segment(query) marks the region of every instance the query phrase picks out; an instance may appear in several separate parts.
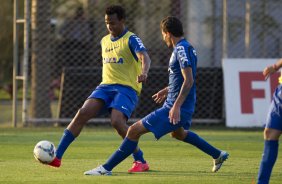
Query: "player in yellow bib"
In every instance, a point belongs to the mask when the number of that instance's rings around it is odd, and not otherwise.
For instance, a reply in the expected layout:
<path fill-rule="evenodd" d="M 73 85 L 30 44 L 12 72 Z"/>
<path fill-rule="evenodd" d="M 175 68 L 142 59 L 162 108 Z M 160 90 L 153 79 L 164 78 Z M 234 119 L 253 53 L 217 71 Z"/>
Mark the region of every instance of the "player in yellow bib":
<path fill-rule="evenodd" d="M 130 32 L 125 29 L 120 37 L 114 38 L 110 38 L 113 36 L 108 35 L 103 38 L 101 42 L 102 48 L 103 65 L 103 69 L 102 84 L 119 84 L 131 87 L 139 94 L 140 94 L 142 88 L 142 84 L 136 82 L 136 77 L 142 73 L 142 67 L 141 63 L 136 54 L 135 55 L 136 50 L 131 50 L 131 47 L 136 47 L 133 49 L 138 49 L 138 51 L 145 51 L 145 47 L 141 41 L 137 36 Z"/>
<path fill-rule="evenodd" d="M 60 168 L 62 156 L 68 147 L 80 133 L 83 127 L 89 119 L 94 118 L 106 109 L 111 113 L 111 123 L 121 137 L 125 137 L 128 129 L 127 122 L 136 106 L 138 101 L 138 97 L 141 92 L 142 86 L 142 82 L 146 81 L 151 61 L 143 44 L 140 38 L 133 33 L 127 30 L 125 23 L 125 10 L 120 6 L 114 5 L 106 8 L 105 19 L 106 26 L 110 34 L 104 37 L 101 41 L 103 67 L 102 82 L 92 93 L 86 100 L 84 104 L 78 111 L 74 118 L 65 130 L 57 149 L 55 158 L 49 165 Z M 141 172 L 149 170 L 149 166 L 143 157 L 143 152 L 137 147 L 133 155 L 134 160 L 132 168 L 127 171 L 129 172 Z"/>

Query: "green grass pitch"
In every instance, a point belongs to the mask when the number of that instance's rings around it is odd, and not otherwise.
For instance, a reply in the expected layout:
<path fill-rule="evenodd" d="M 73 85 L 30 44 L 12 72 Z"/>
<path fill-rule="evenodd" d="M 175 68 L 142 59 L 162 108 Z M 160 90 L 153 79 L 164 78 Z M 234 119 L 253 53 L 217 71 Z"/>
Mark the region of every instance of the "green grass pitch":
<path fill-rule="evenodd" d="M 143 151 L 145 158 L 150 165 L 150 171 L 145 173 L 133 174 L 128 174 L 127 171 L 132 164 L 132 157 L 128 158 L 113 170 L 113 176 L 84 176 L 83 172 L 104 163 L 106 160 L 120 144 L 121 140 L 112 128 L 87 127 L 65 153 L 61 168 L 57 169 L 46 166 L 39 163 L 33 158 L 33 149 L 36 143 L 41 140 L 49 140 L 53 142 L 57 145 L 62 134 L 64 128 L 0 128 L 0 184 L 29 183 L 43 184 L 58 183 L 93 184 L 97 183 L 106 184 L 118 183 L 123 184 L 162 184 L 166 183 L 213 184 L 251 184 L 256 177 L 261 157 L 263 146 L 262 130 L 238 130 L 213 127 L 208 126 L 191 129 L 214 145 L 229 152 L 230 156 L 218 173 L 211 173 L 212 163 L 212 159 L 193 146 L 174 140 L 167 136 L 158 141 L 155 141 L 153 135 L 149 133 L 142 137 L 139 144 Z M 278 155 L 278 159 L 272 173 L 271 184 L 277 184 L 282 182 L 282 159 Z"/>

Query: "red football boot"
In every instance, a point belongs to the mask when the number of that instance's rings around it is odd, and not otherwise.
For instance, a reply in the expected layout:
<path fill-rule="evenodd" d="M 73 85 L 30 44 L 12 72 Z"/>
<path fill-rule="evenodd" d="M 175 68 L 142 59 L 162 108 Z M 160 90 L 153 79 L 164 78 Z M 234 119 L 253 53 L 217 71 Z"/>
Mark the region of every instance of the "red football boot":
<path fill-rule="evenodd" d="M 144 172 L 149 170 L 149 165 L 147 163 L 143 163 L 139 161 L 134 161 L 133 164 L 132 168 L 128 170 L 129 173 L 140 172 Z"/>
<path fill-rule="evenodd" d="M 53 167 L 60 167 L 61 165 L 61 160 L 56 157 L 55 157 L 53 161 L 52 162 L 47 165 L 49 165 Z"/>

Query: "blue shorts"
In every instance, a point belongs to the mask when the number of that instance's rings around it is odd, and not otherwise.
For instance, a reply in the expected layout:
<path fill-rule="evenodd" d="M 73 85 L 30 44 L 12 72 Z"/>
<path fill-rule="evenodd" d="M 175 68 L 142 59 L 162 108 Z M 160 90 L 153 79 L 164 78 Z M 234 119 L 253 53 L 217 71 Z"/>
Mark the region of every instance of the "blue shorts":
<path fill-rule="evenodd" d="M 154 134 L 154 135 L 156 139 L 160 139 L 163 135 L 167 135 L 166 134 L 176 130 L 181 127 L 182 127 L 187 130 L 189 129 L 191 125 L 192 113 L 182 112 L 181 113 L 181 120 L 178 124 L 174 125 L 169 121 L 169 113 L 170 109 L 166 107 L 162 107 L 152 112 L 141 120 L 144 127 Z"/>
<path fill-rule="evenodd" d="M 282 85 L 279 85 L 276 89 L 273 95 L 273 97 L 269 110 L 267 117 L 266 124 L 266 128 L 270 128 L 282 131 Z"/>
<path fill-rule="evenodd" d="M 110 110 L 113 108 L 120 111 L 121 112 L 129 119 L 136 106 L 138 102 L 138 97 L 137 92 L 133 89 L 129 87 L 122 85 L 114 84 L 108 85 L 102 84 L 97 87 L 88 98 L 94 98 L 101 99 L 104 101 L 106 109 Z"/>

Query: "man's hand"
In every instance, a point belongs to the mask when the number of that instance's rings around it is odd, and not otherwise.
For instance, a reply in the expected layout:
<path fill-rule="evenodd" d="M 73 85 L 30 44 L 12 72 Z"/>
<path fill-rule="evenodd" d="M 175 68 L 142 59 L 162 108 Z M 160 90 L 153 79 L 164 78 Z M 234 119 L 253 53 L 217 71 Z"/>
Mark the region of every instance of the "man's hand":
<path fill-rule="evenodd" d="M 265 78 L 266 81 L 269 77 L 271 75 L 277 71 L 277 68 L 275 64 L 271 66 L 268 66 L 264 69 L 263 74 Z"/>
<path fill-rule="evenodd" d="M 157 103 L 160 104 L 161 103 L 166 99 L 168 92 L 167 88 L 165 88 L 161 90 L 157 93 L 152 96 L 153 100 Z"/>
<path fill-rule="evenodd" d="M 174 126 L 175 125 L 179 123 L 181 119 L 180 118 L 180 108 L 175 106 L 174 106 L 170 109 L 169 114 L 170 124 L 171 122 Z"/>
<path fill-rule="evenodd" d="M 146 83 L 147 78 L 147 74 L 140 74 L 142 75 L 138 75 L 137 78 L 137 82 L 139 83 L 143 82 L 141 83 Z"/>

